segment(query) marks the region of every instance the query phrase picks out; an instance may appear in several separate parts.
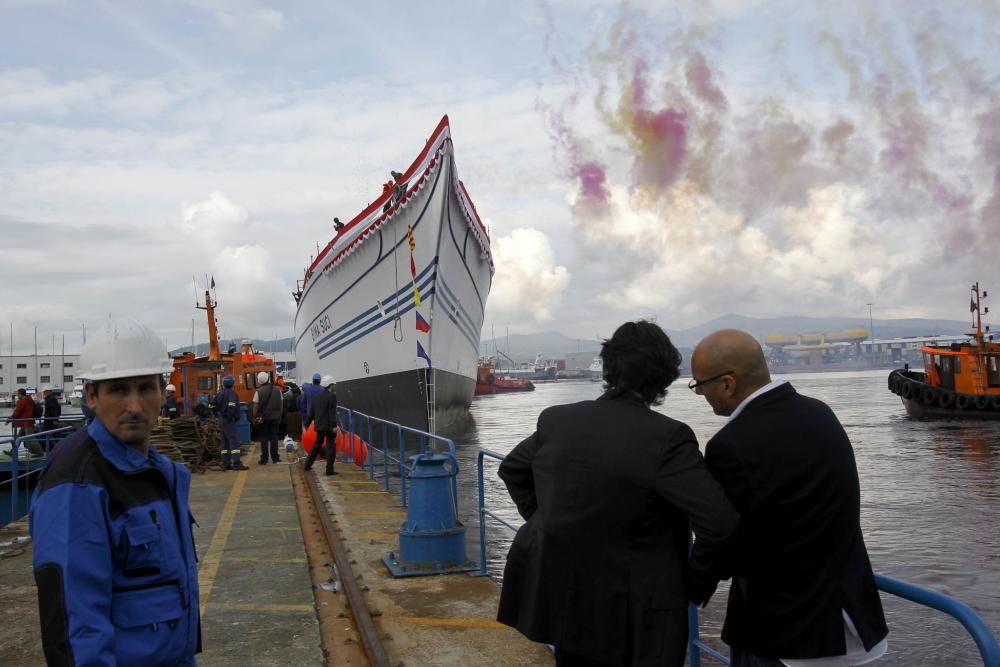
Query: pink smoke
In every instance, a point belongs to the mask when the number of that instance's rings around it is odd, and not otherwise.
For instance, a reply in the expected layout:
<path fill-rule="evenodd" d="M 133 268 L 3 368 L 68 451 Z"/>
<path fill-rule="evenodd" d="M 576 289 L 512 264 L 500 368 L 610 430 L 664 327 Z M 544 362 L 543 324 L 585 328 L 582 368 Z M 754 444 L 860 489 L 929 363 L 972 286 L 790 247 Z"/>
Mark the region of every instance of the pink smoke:
<path fill-rule="evenodd" d="M 686 67 L 686 80 L 688 87 L 697 98 L 719 111 L 724 111 L 728 109 L 728 100 L 720 88 L 715 84 L 714 75 L 704 56 L 699 50 L 690 55 Z"/>

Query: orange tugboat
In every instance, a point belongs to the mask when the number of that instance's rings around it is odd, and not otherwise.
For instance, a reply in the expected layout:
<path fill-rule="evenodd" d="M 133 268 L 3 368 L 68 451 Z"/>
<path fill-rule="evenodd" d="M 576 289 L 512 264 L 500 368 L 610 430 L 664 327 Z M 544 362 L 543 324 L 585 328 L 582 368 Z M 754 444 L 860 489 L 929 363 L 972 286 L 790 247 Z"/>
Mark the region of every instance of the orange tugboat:
<path fill-rule="evenodd" d="M 976 283 L 971 288 L 972 295 L 970 309 L 973 318 L 969 341 L 953 344 L 948 347 L 925 346 L 921 348 L 924 360 L 924 372 L 901 369 L 892 370 L 888 378 L 888 388 L 900 397 L 909 415 L 917 417 L 965 417 L 1000 419 L 1000 343 L 994 342 L 988 326 L 983 327 L 982 314 L 989 314 L 988 306 L 981 309 L 981 300 L 989 296 Z"/>
<path fill-rule="evenodd" d="M 479 395 L 515 392 L 533 391 L 535 387 L 531 381 L 523 378 L 513 378 L 500 376 L 491 358 L 480 362 L 477 368 L 477 379 L 474 394 Z"/>
<path fill-rule="evenodd" d="M 249 341 L 244 340 L 237 351 L 233 345 L 226 353 L 220 352 L 217 327 L 214 312 L 217 302 L 213 302 L 207 289 L 205 306 L 196 305 L 197 309 L 206 310 L 209 330 L 209 355 L 197 356 L 191 351 L 173 359 L 174 368 L 169 380 L 177 389 L 177 397 L 184 415 L 194 415 L 199 405 L 207 405 L 221 388 L 223 377 L 231 374 L 235 380 L 234 388 L 241 403 L 250 403 L 257 388 L 256 374 L 261 371 L 269 373 L 271 383 L 275 381 L 276 371 L 273 360 L 255 351 Z"/>

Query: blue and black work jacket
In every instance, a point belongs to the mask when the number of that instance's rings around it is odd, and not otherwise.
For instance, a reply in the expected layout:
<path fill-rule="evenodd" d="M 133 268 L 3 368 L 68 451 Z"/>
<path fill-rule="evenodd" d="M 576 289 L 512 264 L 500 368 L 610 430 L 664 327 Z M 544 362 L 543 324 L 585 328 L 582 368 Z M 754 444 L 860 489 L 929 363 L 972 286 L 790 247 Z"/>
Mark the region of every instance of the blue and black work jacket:
<path fill-rule="evenodd" d="M 156 665 L 196 665 L 194 655 L 201 650 L 198 580 L 191 514 L 188 502 L 192 474 L 184 467 L 165 458 L 151 446 L 147 456 L 113 436 L 97 418 L 87 428 L 76 431 L 57 448 L 38 481 L 30 512 L 30 530 L 33 543 L 33 568 L 38 591 L 43 647 L 48 665 L 107 665 L 152 667 Z"/>
<path fill-rule="evenodd" d="M 239 420 L 240 414 L 240 407 L 239 398 L 235 391 L 231 388 L 223 388 L 215 397 L 212 403 L 217 415 L 223 421 L 235 422 Z"/>
<path fill-rule="evenodd" d="M 175 419 L 181 415 L 178 402 L 174 395 L 168 395 L 165 400 L 162 411 L 162 415 L 170 419 Z"/>

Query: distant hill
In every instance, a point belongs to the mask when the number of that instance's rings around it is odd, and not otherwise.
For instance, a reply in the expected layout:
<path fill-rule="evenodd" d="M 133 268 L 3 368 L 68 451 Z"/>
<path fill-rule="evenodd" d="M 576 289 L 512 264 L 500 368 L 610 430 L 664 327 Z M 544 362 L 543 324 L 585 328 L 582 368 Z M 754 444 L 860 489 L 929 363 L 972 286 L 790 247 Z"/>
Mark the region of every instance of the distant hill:
<path fill-rule="evenodd" d="M 757 318 L 728 314 L 685 330 L 668 332 L 678 346 L 691 347 L 708 334 L 718 329 L 733 328 L 747 331 L 759 339 L 770 333 L 798 334 L 832 332 L 855 327 L 869 329 L 869 320 L 865 317 L 801 317 L 793 316 L 774 318 Z M 872 325 L 876 339 L 931 335 L 955 335 L 965 333 L 969 328 L 969 322 L 949 320 L 915 319 L 874 319 Z"/>
<path fill-rule="evenodd" d="M 273 340 L 250 339 L 254 348 L 265 353 L 270 354 L 272 351 L 276 353 L 288 353 L 293 352 L 293 337 Z M 194 351 L 196 355 L 206 355 L 208 352 L 208 341 L 197 344 L 193 350 L 191 346 L 183 346 L 170 351 L 169 355 L 176 356 L 188 351 Z M 220 339 L 219 345 L 221 351 L 225 352 L 231 343 L 235 344 L 237 347 L 246 339 L 240 338 L 233 339 Z"/>
<path fill-rule="evenodd" d="M 728 314 L 687 329 L 679 330 L 667 329 L 667 333 L 678 348 L 691 348 L 708 333 L 725 328 L 734 328 L 744 330 L 759 338 L 771 333 L 800 334 L 838 331 L 852 327 L 870 328 L 866 317 L 803 317 L 755 318 L 732 314 Z M 501 351 L 517 361 L 530 361 L 539 355 L 544 359 L 559 359 L 572 352 L 597 352 L 600 348 L 600 341 L 593 338 L 575 338 L 553 331 L 533 334 L 513 334 L 495 339 Z M 876 339 L 932 335 L 956 335 L 966 333 L 971 325 L 965 321 L 922 319 L 875 319 L 873 323 Z M 293 353 L 293 337 L 274 340 L 251 339 L 255 348 L 266 353 Z M 494 339 L 484 337 L 480 343 L 480 355 L 495 354 Z M 226 339 L 220 342 L 220 349 L 225 350 L 232 341 L 238 346 L 243 339 Z M 197 344 L 196 354 L 207 354 L 208 342 Z M 170 351 L 174 356 L 190 349 L 190 345 Z"/>

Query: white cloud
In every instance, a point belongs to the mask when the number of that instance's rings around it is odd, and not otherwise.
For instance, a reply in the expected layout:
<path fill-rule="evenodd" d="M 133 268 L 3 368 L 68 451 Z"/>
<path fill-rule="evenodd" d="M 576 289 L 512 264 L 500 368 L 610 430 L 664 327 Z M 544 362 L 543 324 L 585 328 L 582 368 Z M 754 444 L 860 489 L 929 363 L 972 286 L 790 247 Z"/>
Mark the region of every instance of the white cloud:
<path fill-rule="evenodd" d="M 245 208 L 233 202 L 220 192 L 212 192 L 207 200 L 194 204 L 183 204 L 182 209 L 182 226 L 186 234 L 195 242 L 213 247 L 226 243 L 246 231 L 246 224 L 249 214 Z"/>
<path fill-rule="evenodd" d="M 490 316 L 526 318 L 541 322 L 551 320 L 570 281 L 572 274 L 563 266 L 558 264 L 552 246 L 544 233 L 532 228 L 517 228 L 507 236 L 493 239 L 492 250 L 497 268 L 488 304 Z"/>

